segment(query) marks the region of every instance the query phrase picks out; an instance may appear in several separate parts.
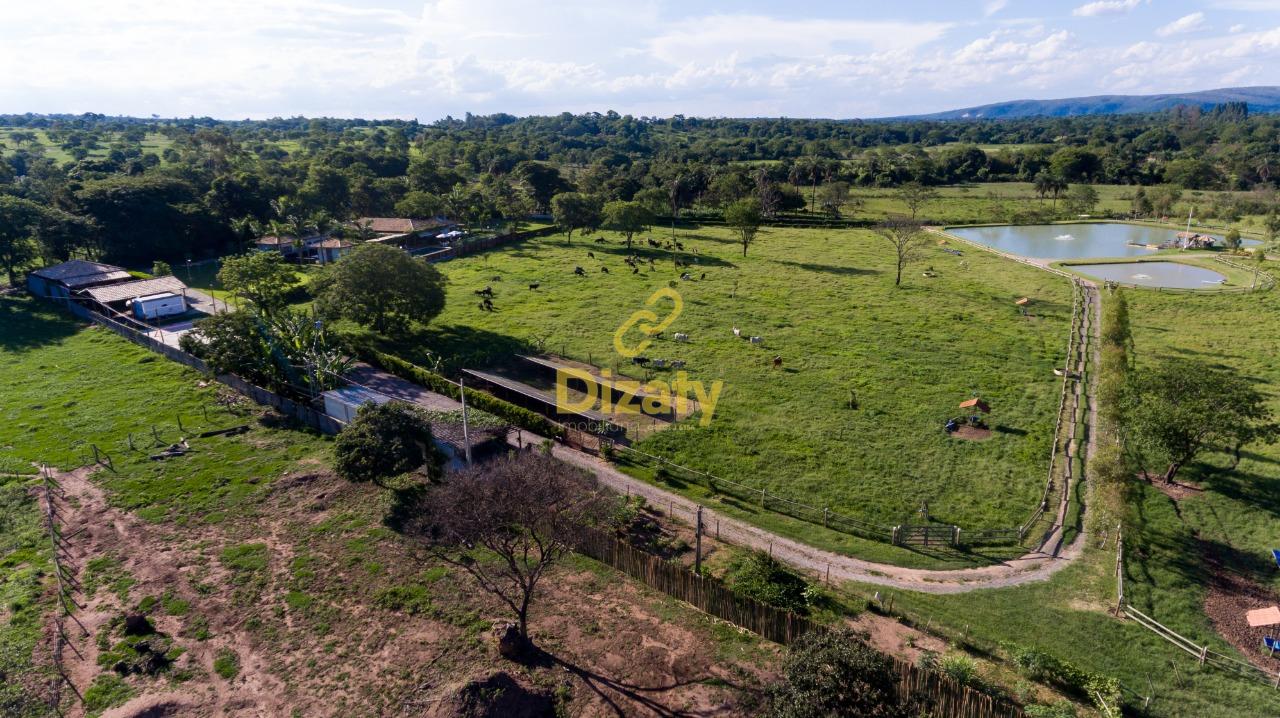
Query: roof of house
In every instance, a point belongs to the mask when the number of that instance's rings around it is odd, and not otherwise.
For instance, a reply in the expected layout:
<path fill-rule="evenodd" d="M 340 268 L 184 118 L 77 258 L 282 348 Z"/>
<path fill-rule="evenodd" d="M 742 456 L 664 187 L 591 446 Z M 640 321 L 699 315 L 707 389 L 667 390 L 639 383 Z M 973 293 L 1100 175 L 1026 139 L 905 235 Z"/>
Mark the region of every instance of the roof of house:
<path fill-rule="evenodd" d="M 324 249 L 344 249 L 354 247 L 353 243 L 343 240 L 335 238 L 328 238 L 316 243 L 313 246 Z"/>
<path fill-rule="evenodd" d="M 265 246 L 291 245 L 295 240 L 295 238 L 286 236 L 284 237 L 272 235 L 266 235 L 255 240 L 255 244 Z"/>
<path fill-rule="evenodd" d="M 83 293 L 88 295 L 96 301 L 104 304 L 165 293 L 180 294 L 187 289 L 186 285 L 173 275 L 144 280 L 131 281 L 84 289 Z"/>
<path fill-rule="evenodd" d="M 383 217 L 362 217 L 355 221 L 357 225 L 366 227 L 375 233 L 384 234 L 398 234 L 419 231 L 452 225 L 454 223 L 438 219 L 397 218 Z"/>
<path fill-rule="evenodd" d="M 990 407 L 983 401 L 979 398 L 975 397 L 975 398 L 965 401 L 959 404 L 959 408 L 965 409 L 970 408 L 976 408 L 980 411 L 990 413 Z"/>
<path fill-rule="evenodd" d="M 125 270 L 116 266 L 84 260 L 73 259 L 63 263 L 35 270 L 32 274 L 44 279 L 61 283 L 72 288 L 112 281 L 127 280 L 132 276 Z"/>

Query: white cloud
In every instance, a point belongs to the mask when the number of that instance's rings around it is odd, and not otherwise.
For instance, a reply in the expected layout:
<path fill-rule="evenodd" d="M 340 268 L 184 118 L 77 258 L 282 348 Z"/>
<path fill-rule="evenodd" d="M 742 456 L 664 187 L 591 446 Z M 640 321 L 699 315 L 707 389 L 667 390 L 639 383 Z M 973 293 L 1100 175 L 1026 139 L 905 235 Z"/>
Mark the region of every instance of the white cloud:
<path fill-rule="evenodd" d="M 984 16 L 989 17 L 1003 10 L 1008 4 L 1009 0 L 987 0 L 984 6 Z"/>
<path fill-rule="evenodd" d="M 1202 12 L 1195 12 L 1190 14 L 1183 16 L 1157 29 L 1156 34 L 1160 36 L 1165 37 L 1194 31 L 1203 27 L 1206 15 Z"/>
<path fill-rule="evenodd" d="M 1089 17 L 1102 15 L 1126 13 L 1138 7 L 1145 0 L 1097 0 L 1077 7 L 1073 10 L 1072 15 L 1083 17 Z"/>
<path fill-rule="evenodd" d="M 1244 31 L 1247 29 L 1247 25 L 1243 24 L 1235 24 L 1230 27 L 1229 32 L 1233 34 L 1239 33 Z"/>

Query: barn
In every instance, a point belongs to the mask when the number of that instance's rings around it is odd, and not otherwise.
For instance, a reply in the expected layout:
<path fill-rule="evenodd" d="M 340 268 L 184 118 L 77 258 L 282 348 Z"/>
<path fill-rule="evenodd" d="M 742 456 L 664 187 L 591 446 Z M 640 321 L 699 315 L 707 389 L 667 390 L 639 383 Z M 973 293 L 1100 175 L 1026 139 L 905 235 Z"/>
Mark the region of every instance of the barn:
<path fill-rule="evenodd" d="M 134 277 L 121 267 L 90 261 L 76 259 L 29 272 L 27 279 L 28 290 L 35 296 L 49 298 L 59 298 L 66 299 L 76 292 L 84 289 L 130 281 Z"/>

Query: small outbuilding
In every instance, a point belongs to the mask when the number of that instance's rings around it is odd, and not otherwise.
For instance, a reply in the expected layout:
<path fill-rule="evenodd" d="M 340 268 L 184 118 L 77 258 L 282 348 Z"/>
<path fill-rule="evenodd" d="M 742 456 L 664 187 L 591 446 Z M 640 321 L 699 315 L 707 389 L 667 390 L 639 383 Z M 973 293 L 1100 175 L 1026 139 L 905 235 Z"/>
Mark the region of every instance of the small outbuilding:
<path fill-rule="evenodd" d="M 337 261 L 353 250 L 354 244 L 345 240 L 334 238 L 328 238 L 316 243 L 312 247 L 316 256 L 316 260 L 321 264 L 329 264 Z"/>
<path fill-rule="evenodd" d="M 50 298 L 68 298 L 76 291 L 92 287 L 126 282 L 134 278 L 127 271 L 120 267 L 91 261 L 76 259 L 35 270 L 28 274 L 27 285 L 30 292 L 36 296 Z"/>
<path fill-rule="evenodd" d="M 983 413 L 990 413 L 991 407 L 978 397 L 975 397 L 971 399 L 960 403 L 959 408 L 967 410 L 971 410 Z"/>
<path fill-rule="evenodd" d="M 348 386 L 323 392 L 322 397 L 324 405 L 324 410 L 327 415 L 344 423 L 350 423 L 355 417 L 361 407 L 367 404 L 375 404 L 380 405 L 389 402 L 390 398 L 377 392 L 357 386 Z"/>

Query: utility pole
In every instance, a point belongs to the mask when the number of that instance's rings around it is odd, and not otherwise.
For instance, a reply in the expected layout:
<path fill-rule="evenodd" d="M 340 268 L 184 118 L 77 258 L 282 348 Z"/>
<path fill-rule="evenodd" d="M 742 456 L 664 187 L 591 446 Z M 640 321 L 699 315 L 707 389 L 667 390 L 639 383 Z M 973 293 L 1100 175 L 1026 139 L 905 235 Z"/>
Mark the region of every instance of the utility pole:
<path fill-rule="evenodd" d="M 695 551 L 695 573 L 701 575 L 701 547 L 703 528 L 702 514 L 703 510 L 702 505 L 698 505 L 696 514 Z"/>
<path fill-rule="evenodd" d="M 459 375 L 460 398 L 462 409 L 463 434 L 465 458 L 467 465 L 470 466 L 472 462 L 471 446 L 469 441 L 468 418 L 464 381 L 465 373 Z"/>

